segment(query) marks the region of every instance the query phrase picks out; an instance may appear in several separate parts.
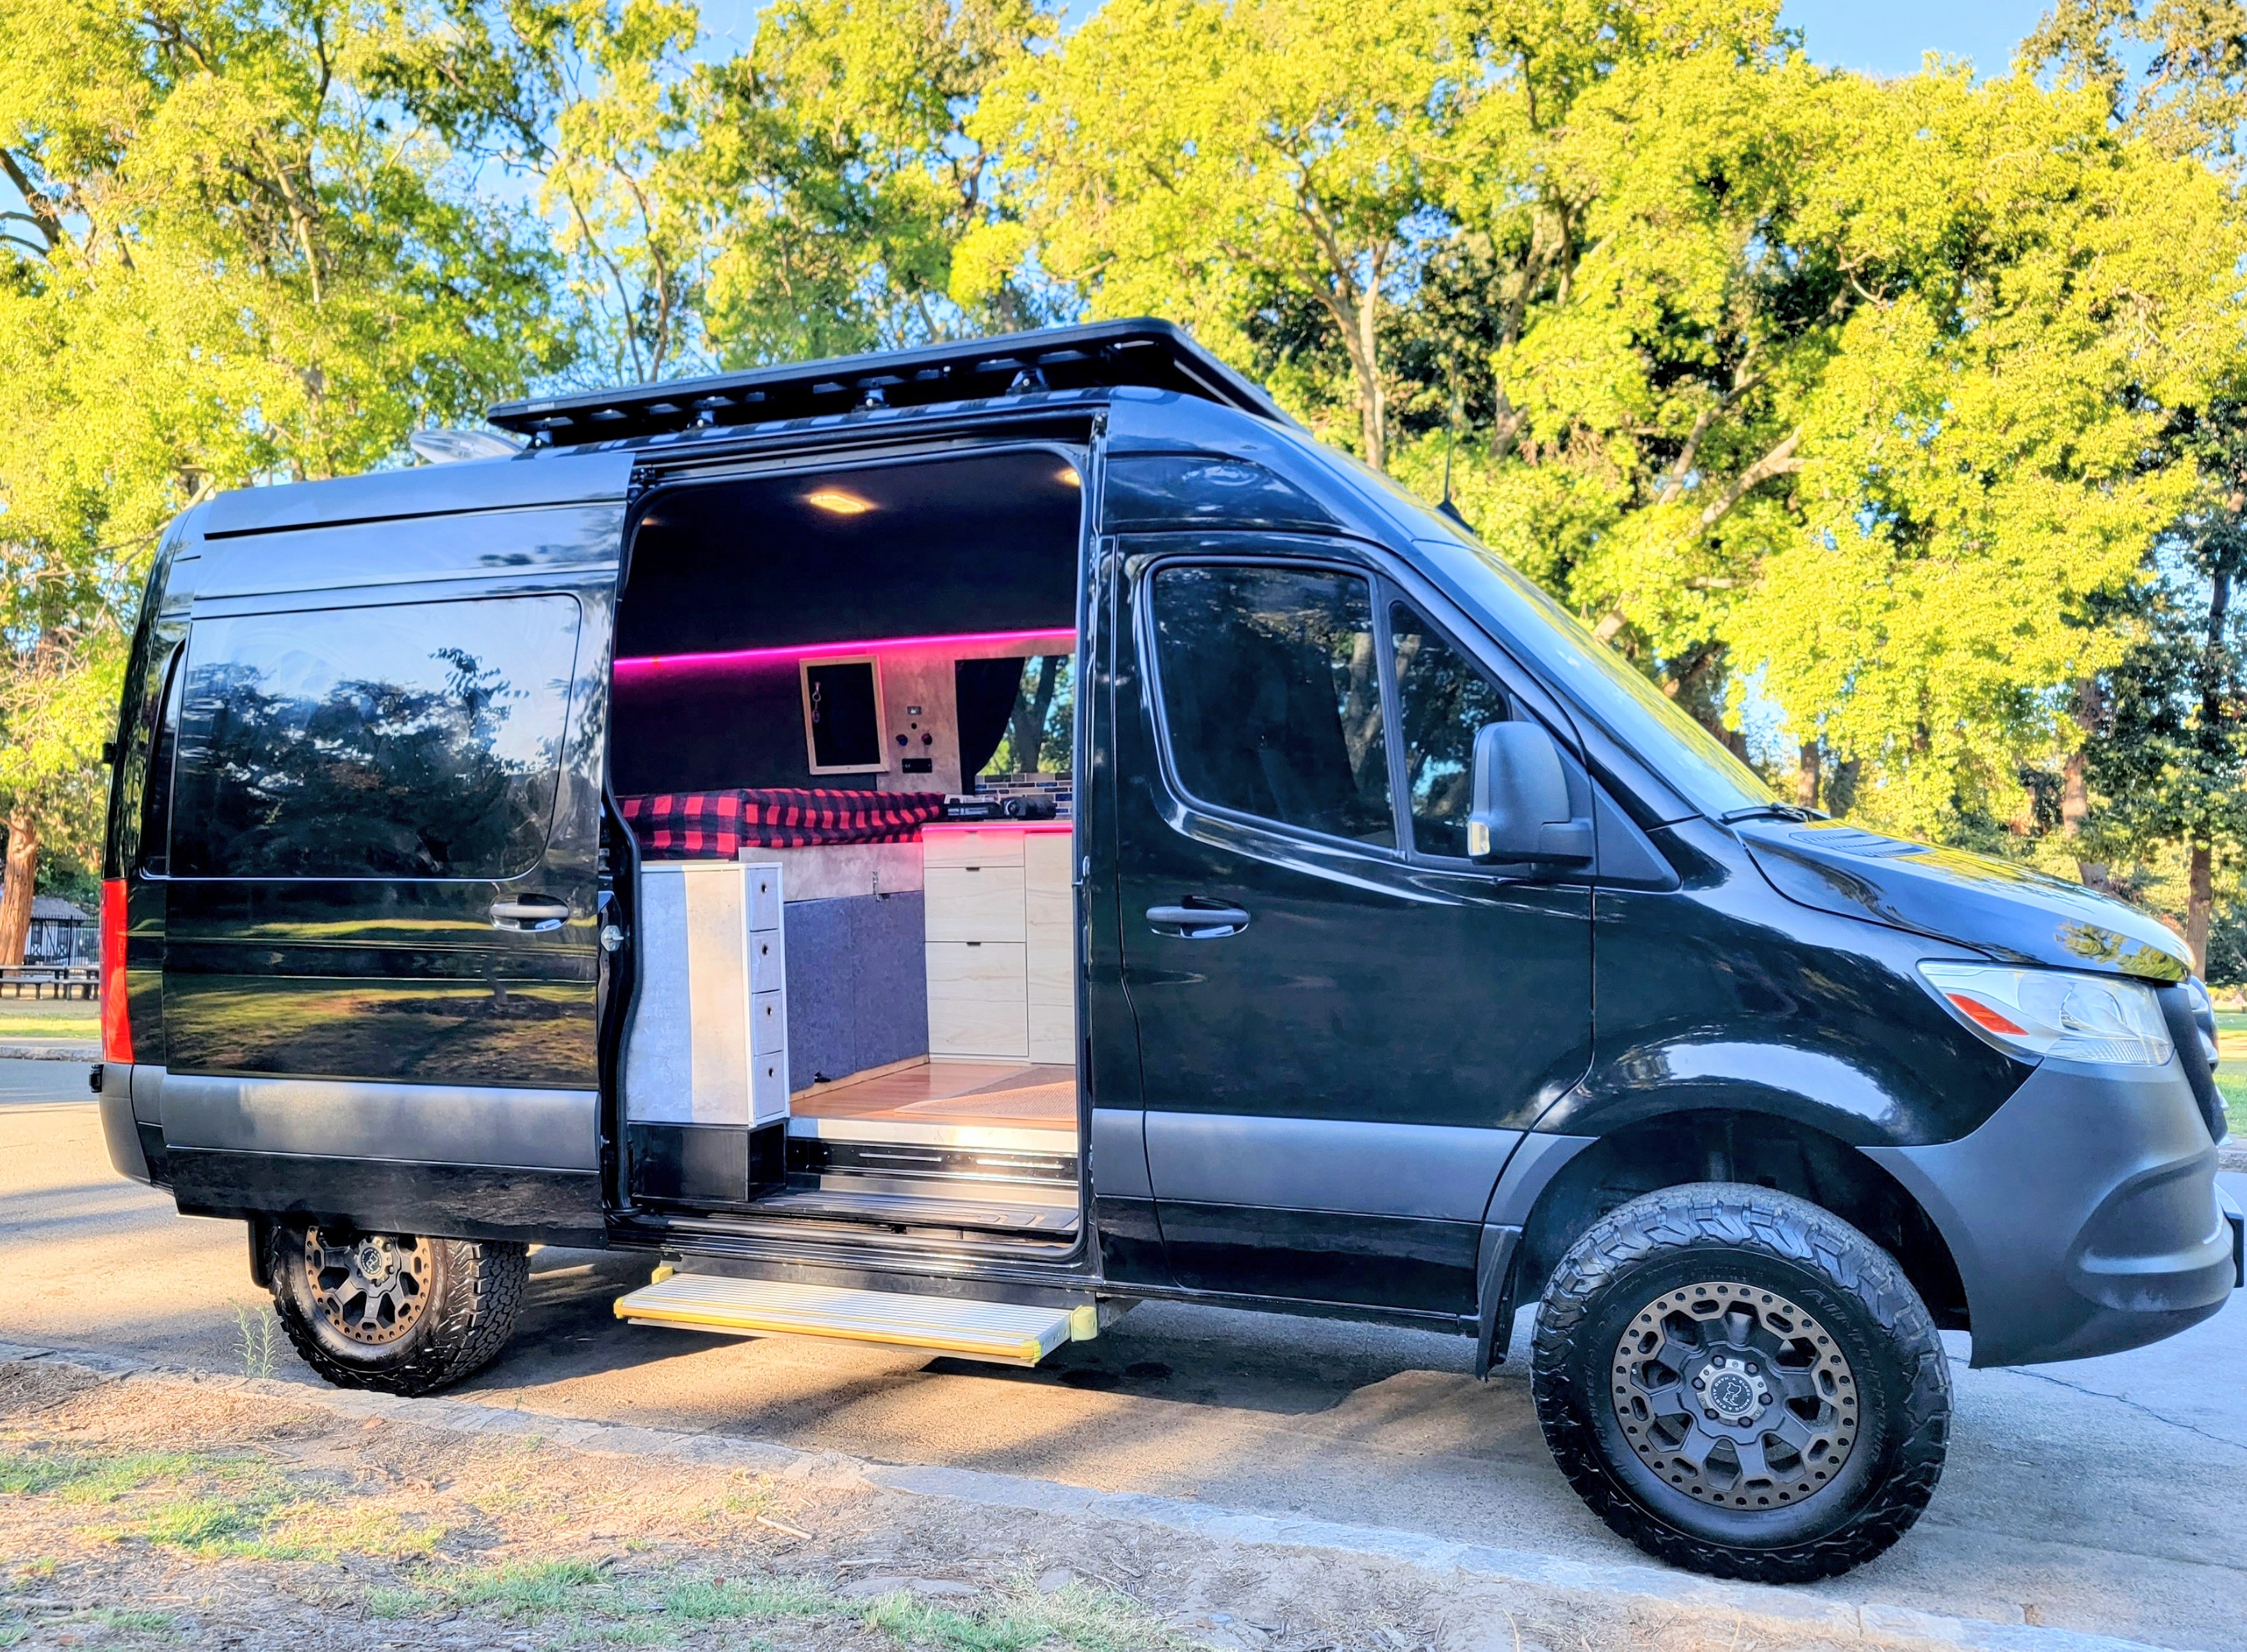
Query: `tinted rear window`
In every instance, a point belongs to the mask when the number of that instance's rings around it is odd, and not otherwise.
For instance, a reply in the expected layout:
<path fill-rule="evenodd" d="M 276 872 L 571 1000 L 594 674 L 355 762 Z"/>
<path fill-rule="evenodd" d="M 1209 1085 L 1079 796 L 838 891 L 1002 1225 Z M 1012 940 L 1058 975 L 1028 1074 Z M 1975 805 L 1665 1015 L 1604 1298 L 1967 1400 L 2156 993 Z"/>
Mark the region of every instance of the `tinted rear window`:
<path fill-rule="evenodd" d="M 577 646 L 579 606 L 569 597 L 544 596 L 263 614 L 197 621 L 190 634 L 179 725 L 170 857 L 172 876 L 256 877 L 504 877 L 529 870 L 542 854 L 552 816 Z"/>

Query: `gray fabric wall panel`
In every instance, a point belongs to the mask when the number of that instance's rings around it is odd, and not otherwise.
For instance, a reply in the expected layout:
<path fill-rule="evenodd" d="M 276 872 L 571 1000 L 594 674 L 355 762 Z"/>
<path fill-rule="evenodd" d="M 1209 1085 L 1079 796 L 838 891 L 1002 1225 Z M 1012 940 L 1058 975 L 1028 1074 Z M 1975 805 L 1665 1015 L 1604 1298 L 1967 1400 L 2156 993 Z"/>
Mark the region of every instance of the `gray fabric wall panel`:
<path fill-rule="evenodd" d="M 793 1081 L 799 1087 L 927 1054 L 928 1035 L 923 897 L 916 891 L 790 903 L 786 909 L 789 939 L 786 962 L 789 1045 Z"/>

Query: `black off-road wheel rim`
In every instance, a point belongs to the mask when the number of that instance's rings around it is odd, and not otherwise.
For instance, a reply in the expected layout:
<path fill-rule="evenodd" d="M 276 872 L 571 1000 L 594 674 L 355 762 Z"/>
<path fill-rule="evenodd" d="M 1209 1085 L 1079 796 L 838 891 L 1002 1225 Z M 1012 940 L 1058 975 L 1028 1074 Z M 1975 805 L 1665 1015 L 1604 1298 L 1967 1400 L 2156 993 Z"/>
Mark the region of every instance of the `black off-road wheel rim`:
<path fill-rule="evenodd" d="M 1735 1281 L 1701 1281 L 1665 1291 L 1631 1316 L 1615 1346 L 1608 1374 L 1617 1428 L 1640 1461 L 1660 1482 L 1706 1507 L 1750 1512 L 1796 1505 L 1836 1481 L 1856 1450 L 1861 1425 L 1860 1383 L 1841 1344 L 1818 1318 L 1779 1291 Z"/>
<path fill-rule="evenodd" d="M 417 1236 L 352 1234 L 331 1238 L 315 1226 L 306 1231 L 304 1263 L 310 1307 L 330 1330 L 350 1343 L 366 1348 L 389 1347 L 408 1335 L 427 1314 L 432 1297 L 433 1250 L 431 1241 Z"/>

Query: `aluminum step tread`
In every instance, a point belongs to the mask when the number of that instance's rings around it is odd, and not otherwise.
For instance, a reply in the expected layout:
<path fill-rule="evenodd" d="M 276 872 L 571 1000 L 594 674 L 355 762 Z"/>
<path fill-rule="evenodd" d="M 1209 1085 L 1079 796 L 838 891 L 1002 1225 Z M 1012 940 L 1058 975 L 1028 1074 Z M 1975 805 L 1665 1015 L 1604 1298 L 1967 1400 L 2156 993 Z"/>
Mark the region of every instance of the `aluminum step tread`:
<path fill-rule="evenodd" d="M 751 1335 L 800 1335 L 928 1348 L 987 1361 L 1031 1366 L 1072 1338 L 1073 1311 L 1069 1307 L 1031 1306 L 706 1274 L 677 1274 L 627 1294 L 614 1303 L 615 1315 L 632 1322 Z"/>
<path fill-rule="evenodd" d="M 771 1194 L 760 1198 L 751 1209 L 757 1216 L 784 1216 L 879 1223 L 897 1226 L 954 1228 L 1006 1232 L 1073 1233 L 1077 1230 L 1079 1212 L 1073 1188 L 1064 1199 L 946 1197 L 823 1185 L 819 1188 Z M 839 1176 L 825 1178 L 830 1183 L 876 1179 Z"/>

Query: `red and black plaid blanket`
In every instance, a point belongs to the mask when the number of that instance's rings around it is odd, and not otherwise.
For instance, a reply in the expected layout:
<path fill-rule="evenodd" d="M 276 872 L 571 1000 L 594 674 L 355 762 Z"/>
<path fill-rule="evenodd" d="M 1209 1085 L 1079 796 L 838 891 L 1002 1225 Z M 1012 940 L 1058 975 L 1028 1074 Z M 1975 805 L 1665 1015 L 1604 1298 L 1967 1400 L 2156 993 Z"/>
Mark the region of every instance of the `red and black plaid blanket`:
<path fill-rule="evenodd" d="M 643 853 L 656 858 L 734 858 L 741 848 L 785 848 L 829 844 L 904 842 L 914 839 L 922 823 L 943 816 L 943 794 L 885 794 L 863 790 L 814 788 L 771 788 L 630 795 L 618 798 L 620 810 L 639 840 Z"/>

